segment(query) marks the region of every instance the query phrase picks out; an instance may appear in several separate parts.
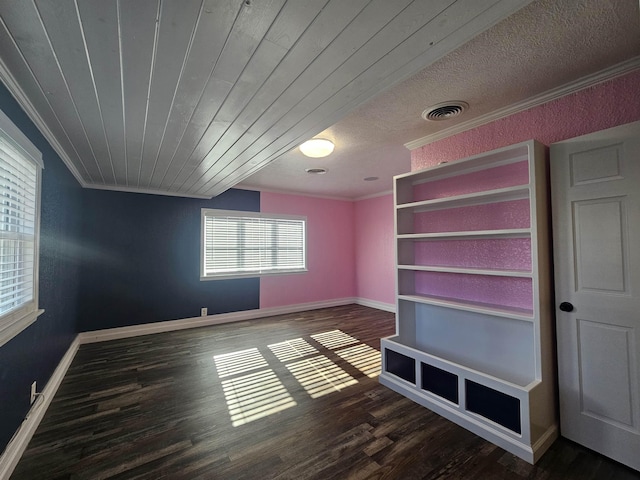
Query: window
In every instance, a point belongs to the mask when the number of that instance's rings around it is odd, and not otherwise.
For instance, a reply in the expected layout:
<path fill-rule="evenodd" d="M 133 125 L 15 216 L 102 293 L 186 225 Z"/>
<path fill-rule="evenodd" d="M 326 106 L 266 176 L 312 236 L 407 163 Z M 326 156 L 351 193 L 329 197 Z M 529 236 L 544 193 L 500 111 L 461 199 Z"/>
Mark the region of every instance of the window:
<path fill-rule="evenodd" d="M 264 215 L 260 213 L 202 209 L 202 221 L 201 280 L 299 272 L 306 271 L 306 218 L 281 215 Z"/>
<path fill-rule="evenodd" d="M 40 190 L 40 182 L 42 165 L 41 154 L 3 112 L 0 111 L 0 347 L 33 322 L 43 311 L 38 309 L 38 257 Z"/>

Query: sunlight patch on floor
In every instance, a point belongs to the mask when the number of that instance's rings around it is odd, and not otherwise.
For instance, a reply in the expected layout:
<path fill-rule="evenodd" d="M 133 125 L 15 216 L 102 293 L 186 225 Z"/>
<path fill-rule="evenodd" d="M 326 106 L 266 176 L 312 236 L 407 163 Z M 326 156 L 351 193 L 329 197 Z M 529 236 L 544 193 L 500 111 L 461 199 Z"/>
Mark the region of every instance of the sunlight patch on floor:
<path fill-rule="evenodd" d="M 295 339 L 289 340 L 275 344 L 269 345 L 267 346 L 272 352 L 281 362 L 285 362 L 303 357 L 312 354 L 318 353 L 317 349 L 301 338 L 297 338 Z"/>
<path fill-rule="evenodd" d="M 222 385 L 233 427 L 236 427 L 281 411 L 296 405 L 296 403 L 285 387 L 272 370 L 265 370 L 236 378 L 222 381 Z"/>
<path fill-rule="evenodd" d="M 381 355 L 379 351 L 365 344 L 360 344 L 355 346 L 336 351 L 335 353 L 370 378 L 378 377 L 381 372 Z"/>
<path fill-rule="evenodd" d="M 314 357 L 285 365 L 312 398 L 317 398 L 330 393 L 341 390 L 349 386 L 358 383 L 355 379 L 325 356 Z"/>
<path fill-rule="evenodd" d="M 263 356 L 259 352 L 257 348 L 252 348 L 246 350 L 238 351 L 226 354 L 217 355 L 213 357 L 215 362 L 219 377 L 222 378 L 246 372 L 260 368 L 269 367 Z"/>
<path fill-rule="evenodd" d="M 313 335 L 310 336 L 325 347 L 329 349 L 333 349 L 349 345 L 356 343 L 359 343 L 359 340 L 339 330 L 331 331 Z"/>
<path fill-rule="evenodd" d="M 269 363 L 257 347 L 219 355 L 213 357 L 223 390 L 232 424 L 236 427 L 295 406 L 296 402 Z M 266 346 L 280 363 L 285 366 L 311 398 L 318 398 L 358 383 L 356 379 L 324 355 L 320 355 L 318 349 L 303 338 L 295 338 Z M 336 330 L 310 335 L 313 339 L 370 378 L 379 376 L 381 366 L 380 352 L 336 328 Z"/>

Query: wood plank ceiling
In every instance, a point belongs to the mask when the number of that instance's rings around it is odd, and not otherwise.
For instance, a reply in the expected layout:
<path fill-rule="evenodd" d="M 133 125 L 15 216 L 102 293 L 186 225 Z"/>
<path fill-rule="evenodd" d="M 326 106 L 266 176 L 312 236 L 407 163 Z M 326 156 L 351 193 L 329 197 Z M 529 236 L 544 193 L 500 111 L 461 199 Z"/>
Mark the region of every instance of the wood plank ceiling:
<path fill-rule="evenodd" d="M 0 2 L 0 77 L 37 125 L 84 187 L 201 197 L 218 195 L 317 133 L 330 126 L 377 93 L 427 66 L 526 4 L 527 0 L 180 0 L 4 0 Z"/>

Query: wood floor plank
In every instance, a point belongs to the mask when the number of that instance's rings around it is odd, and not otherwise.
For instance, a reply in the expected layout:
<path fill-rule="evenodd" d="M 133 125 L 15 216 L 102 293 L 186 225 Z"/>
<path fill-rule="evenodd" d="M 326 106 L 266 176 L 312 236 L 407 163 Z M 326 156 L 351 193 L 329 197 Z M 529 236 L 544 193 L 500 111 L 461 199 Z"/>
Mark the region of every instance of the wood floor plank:
<path fill-rule="evenodd" d="M 394 333 L 394 314 L 360 306 L 350 305 L 255 320 L 82 345 L 45 416 L 11 478 L 35 480 L 70 479 L 185 479 L 293 479 L 298 480 L 365 479 L 528 479 L 533 480 L 640 479 L 640 474 L 562 438 L 533 466 L 379 384 L 376 377 L 370 379 L 374 349 L 380 351 L 380 338 Z"/>

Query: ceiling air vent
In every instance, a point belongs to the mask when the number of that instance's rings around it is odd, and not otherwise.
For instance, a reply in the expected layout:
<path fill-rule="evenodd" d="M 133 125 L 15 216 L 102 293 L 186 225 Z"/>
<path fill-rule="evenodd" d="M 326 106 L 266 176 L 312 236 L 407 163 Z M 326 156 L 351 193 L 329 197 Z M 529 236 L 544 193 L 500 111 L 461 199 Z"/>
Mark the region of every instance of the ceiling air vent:
<path fill-rule="evenodd" d="M 422 118 L 426 120 L 435 121 L 444 121 L 460 115 L 466 110 L 467 110 L 469 106 L 466 102 L 460 101 L 450 101 L 438 104 L 428 108 L 422 112 Z"/>
<path fill-rule="evenodd" d="M 327 171 L 326 169 L 322 168 L 309 168 L 305 169 L 305 171 L 310 174 L 321 175 L 321 174 L 325 174 Z"/>

